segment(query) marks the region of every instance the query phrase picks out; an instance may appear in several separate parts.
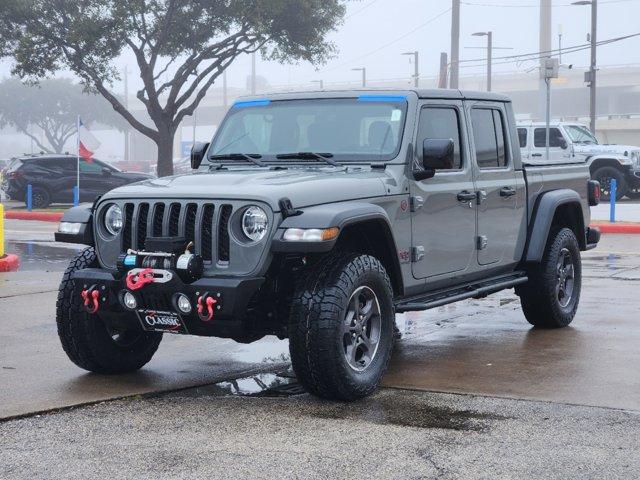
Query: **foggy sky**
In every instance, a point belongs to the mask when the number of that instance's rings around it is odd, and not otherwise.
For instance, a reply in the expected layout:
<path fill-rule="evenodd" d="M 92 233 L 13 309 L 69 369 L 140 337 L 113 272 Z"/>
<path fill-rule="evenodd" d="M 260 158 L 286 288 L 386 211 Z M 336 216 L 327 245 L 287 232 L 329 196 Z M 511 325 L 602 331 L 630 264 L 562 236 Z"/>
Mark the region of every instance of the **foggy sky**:
<path fill-rule="evenodd" d="M 367 67 L 367 78 L 374 80 L 407 77 L 414 71 L 408 57 L 399 55 L 405 51 L 420 51 L 420 75 L 437 75 L 440 51 L 449 51 L 451 16 L 450 11 L 420 29 L 425 22 L 450 8 L 451 0 L 353 0 L 348 2 L 345 22 L 329 37 L 338 47 L 337 57 L 325 65 L 316 67 L 306 63 L 285 66 L 257 59 L 257 73 L 265 77 L 274 86 L 301 85 L 321 78 L 329 88 L 331 82 L 358 81 L 361 73 L 349 70 L 355 67 Z M 495 50 L 494 56 L 534 52 L 538 51 L 539 4 L 537 0 L 462 0 L 461 13 L 460 56 L 462 60 L 485 57 L 485 50 L 464 48 L 486 46 L 486 38 L 470 36 L 473 32 L 493 30 L 495 47 L 512 47 L 514 50 Z M 598 41 L 640 31 L 640 0 L 599 0 L 599 20 Z M 585 43 L 590 26 L 590 6 L 570 6 L 571 0 L 553 0 L 553 48 L 557 48 L 557 33 L 561 24 L 564 47 Z M 598 65 L 640 64 L 640 36 L 619 43 L 598 47 Z M 250 70 L 250 58 L 246 55 L 235 62 L 228 70 L 229 85 L 243 87 Z M 563 63 L 572 63 L 577 67 L 589 65 L 589 51 L 585 51 L 563 56 Z M 495 64 L 494 73 L 525 71 L 535 65 L 531 61 L 523 64 Z M 461 76 L 485 73 L 484 65 L 465 69 L 464 64 L 460 71 Z M 126 55 L 117 62 L 121 68 L 127 63 L 132 70 L 135 64 L 133 57 Z M 140 84 L 139 79 L 130 75 L 130 86 L 132 93 Z M 9 76 L 8 61 L 0 65 L 0 76 Z M 122 85 L 115 84 L 113 89 L 121 91 Z M 384 46 L 398 39 L 393 45 Z"/>

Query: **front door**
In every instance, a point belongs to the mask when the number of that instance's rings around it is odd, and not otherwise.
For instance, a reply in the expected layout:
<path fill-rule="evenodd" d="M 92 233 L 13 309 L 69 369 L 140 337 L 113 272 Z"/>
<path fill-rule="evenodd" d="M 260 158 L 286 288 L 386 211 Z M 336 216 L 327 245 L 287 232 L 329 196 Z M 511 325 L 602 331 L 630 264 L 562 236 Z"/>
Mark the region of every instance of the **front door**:
<path fill-rule="evenodd" d="M 533 164 L 537 163 L 562 162 L 571 158 L 571 152 L 567 145 L 559 128 L 555 127 L 550 127 L 549 132 L 549 159 L 547 162 L 546 153 L 546 127 L 533 127 L 533 145 L 531 148 L 531 159 Z"/>
<path fill-rule="evenodd" d="M 505 108 L 501 103 L 482 102 L 470 105 L 470 115 L 475 163 L 474 170 L 478 198 L 477 260 L 480 266 L 512 264 L 517 261 L 514 257 L 522 212 L 519 208 L 524 205 L 524 181 L 520 182 L 514 168 L 513 155 L 510 147 Z"/>
<path fill-rule="evenodd" d="M 455 148 L 454 153 L 455 157 L 454 168 L 450 170 L 438 170 L 432 178 L 419 181 L 412 181 L 410 189 L 412 200 L 412 270 L 415 278 L 427 278 L 435 281 L 463 274 L 475 261 L 474 254 L 475 250 L 476 212 L 472 167 L 467 147 L 466 134 L 462 101 L 426 101 L 421 108 L 415 140 L 415 161 L 419 169 L 423 142 L 426 138 L 439 139 L 453 139 Z"/>

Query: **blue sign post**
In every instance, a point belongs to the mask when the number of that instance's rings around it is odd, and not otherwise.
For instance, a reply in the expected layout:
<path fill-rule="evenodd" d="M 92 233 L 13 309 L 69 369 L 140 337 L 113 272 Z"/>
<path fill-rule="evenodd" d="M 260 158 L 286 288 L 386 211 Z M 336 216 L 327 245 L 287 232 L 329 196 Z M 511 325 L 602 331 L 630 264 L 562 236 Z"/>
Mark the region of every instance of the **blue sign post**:
<path fill-rule="evenodd" d="M 611 179 L 610 184 L 610 222 L 615 224 L 616 194 L 617 196 L 617 183 L 616 179 Z"/>

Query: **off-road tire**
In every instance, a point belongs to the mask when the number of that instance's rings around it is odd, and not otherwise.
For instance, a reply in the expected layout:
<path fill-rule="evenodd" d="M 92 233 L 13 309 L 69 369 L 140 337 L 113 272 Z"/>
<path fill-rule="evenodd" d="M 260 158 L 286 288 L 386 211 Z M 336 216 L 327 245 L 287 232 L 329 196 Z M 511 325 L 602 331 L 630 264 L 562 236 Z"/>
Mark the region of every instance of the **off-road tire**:
<path fill-rule="evenodd" d="M 610 201 L 610 181 L 615 178 L 617 183 L 616 192 L 616 200 L 622 199 L 627 193 L 628 187 L 628 183 L 623 172 L 614 167 L 609 166 L 605 166 L 599 168 L 593 172 L 592 179 L 599 181 L 601 186 L 601 200 L 606 201 Z"/>
<path fill-rule="evenodd" d="M 94 248 L 90 247 L 84 250 L 72 260 L 64 273 L 60 286 L 56 306 L 56 318 L 58 334 L 64 350 L 71 361 L 81 368 L 93 372 L 105 374 L 115 374 L 131 372 L 139 369 L 151 360 L 162 338 L 162 333 L 131 330 L 132 340 L 123 345 L 116 343 L 110 334 L 105 323 L 97 316 L 86 313 L 82 307 L 82 302 L 74 287 L 73 273 L 78 270 L 99 266 Z"/>
<path fill-rule="evenodd" d="M 626 196 L 630 199 L 635 200 L 640 199 L 640 187 L 636 186 L 637 187 L 631 187 L 627 189 Z"/>
<path fill-rule="evenodd" d="M 293 368 L 300 382 L 312 394 L 325 399 L 352 401 L 374 393 L 388 365 L 394 342 L 394 318 L 393 295 L 390 279 L 381 263 L 374 256 L 335 252 L 322 258 L 300 276 L 292 301 L 289 325 L 290 352 Z M 368 366 L 362 371 L 354 370 L 349 364 L 344 352 L 342 328 L 350 298 L 361 287 L 367 287 L 376 295 L 379 306 L 380 332 L 377 349 Z"/>
<path fill-rule="evenodd" d="M 38 186 L 34 186 L 32 189 L 32 206 L 35 208 L 47 208 L 51 203 L 51 196 L 49 192 L 46 188 Z M 26 203 L 26 197 L 25 200 Z"/>
<path fill-rule="evenodd" d="M 579 302 L 581 287 L 581 263 L 579 246 L 573 231 L 567 228 L 552 228 L 547 243 L 541 263 L 528 267 L 528 282 L 516 288 L 516 292 L 520 297 L 523 312 L 528 322 L 536 327 L 547 328 L 560 328 L 568 326 L 574 318 Z M 568 302 L 564 307 L 558 297 L 557 288 L 559 275 L 558 270 L 558 263 L 563 252 L 568 252 L 572 261 L 574 278 L 572 292 Z"/>

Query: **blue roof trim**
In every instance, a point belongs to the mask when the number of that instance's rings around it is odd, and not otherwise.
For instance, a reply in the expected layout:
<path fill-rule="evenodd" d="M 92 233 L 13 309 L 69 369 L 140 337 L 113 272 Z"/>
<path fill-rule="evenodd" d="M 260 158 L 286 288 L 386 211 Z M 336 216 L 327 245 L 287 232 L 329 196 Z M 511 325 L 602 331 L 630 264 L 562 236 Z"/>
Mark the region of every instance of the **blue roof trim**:
<path fill-rule="evenodd" d="M 400 102 L 407 101 L 407 97 L 399 95 L 362 95 L 357 98 L 358 101 L 373 102 Z"/>
<path fill-rule="evenodd" d="M 260 99 L 260 100 L 238 101 L 233 104 L 233 108 L 243 108 L 248 107 L 265 106 L 269 105 L 271 101 L 268 99 Z"/>

